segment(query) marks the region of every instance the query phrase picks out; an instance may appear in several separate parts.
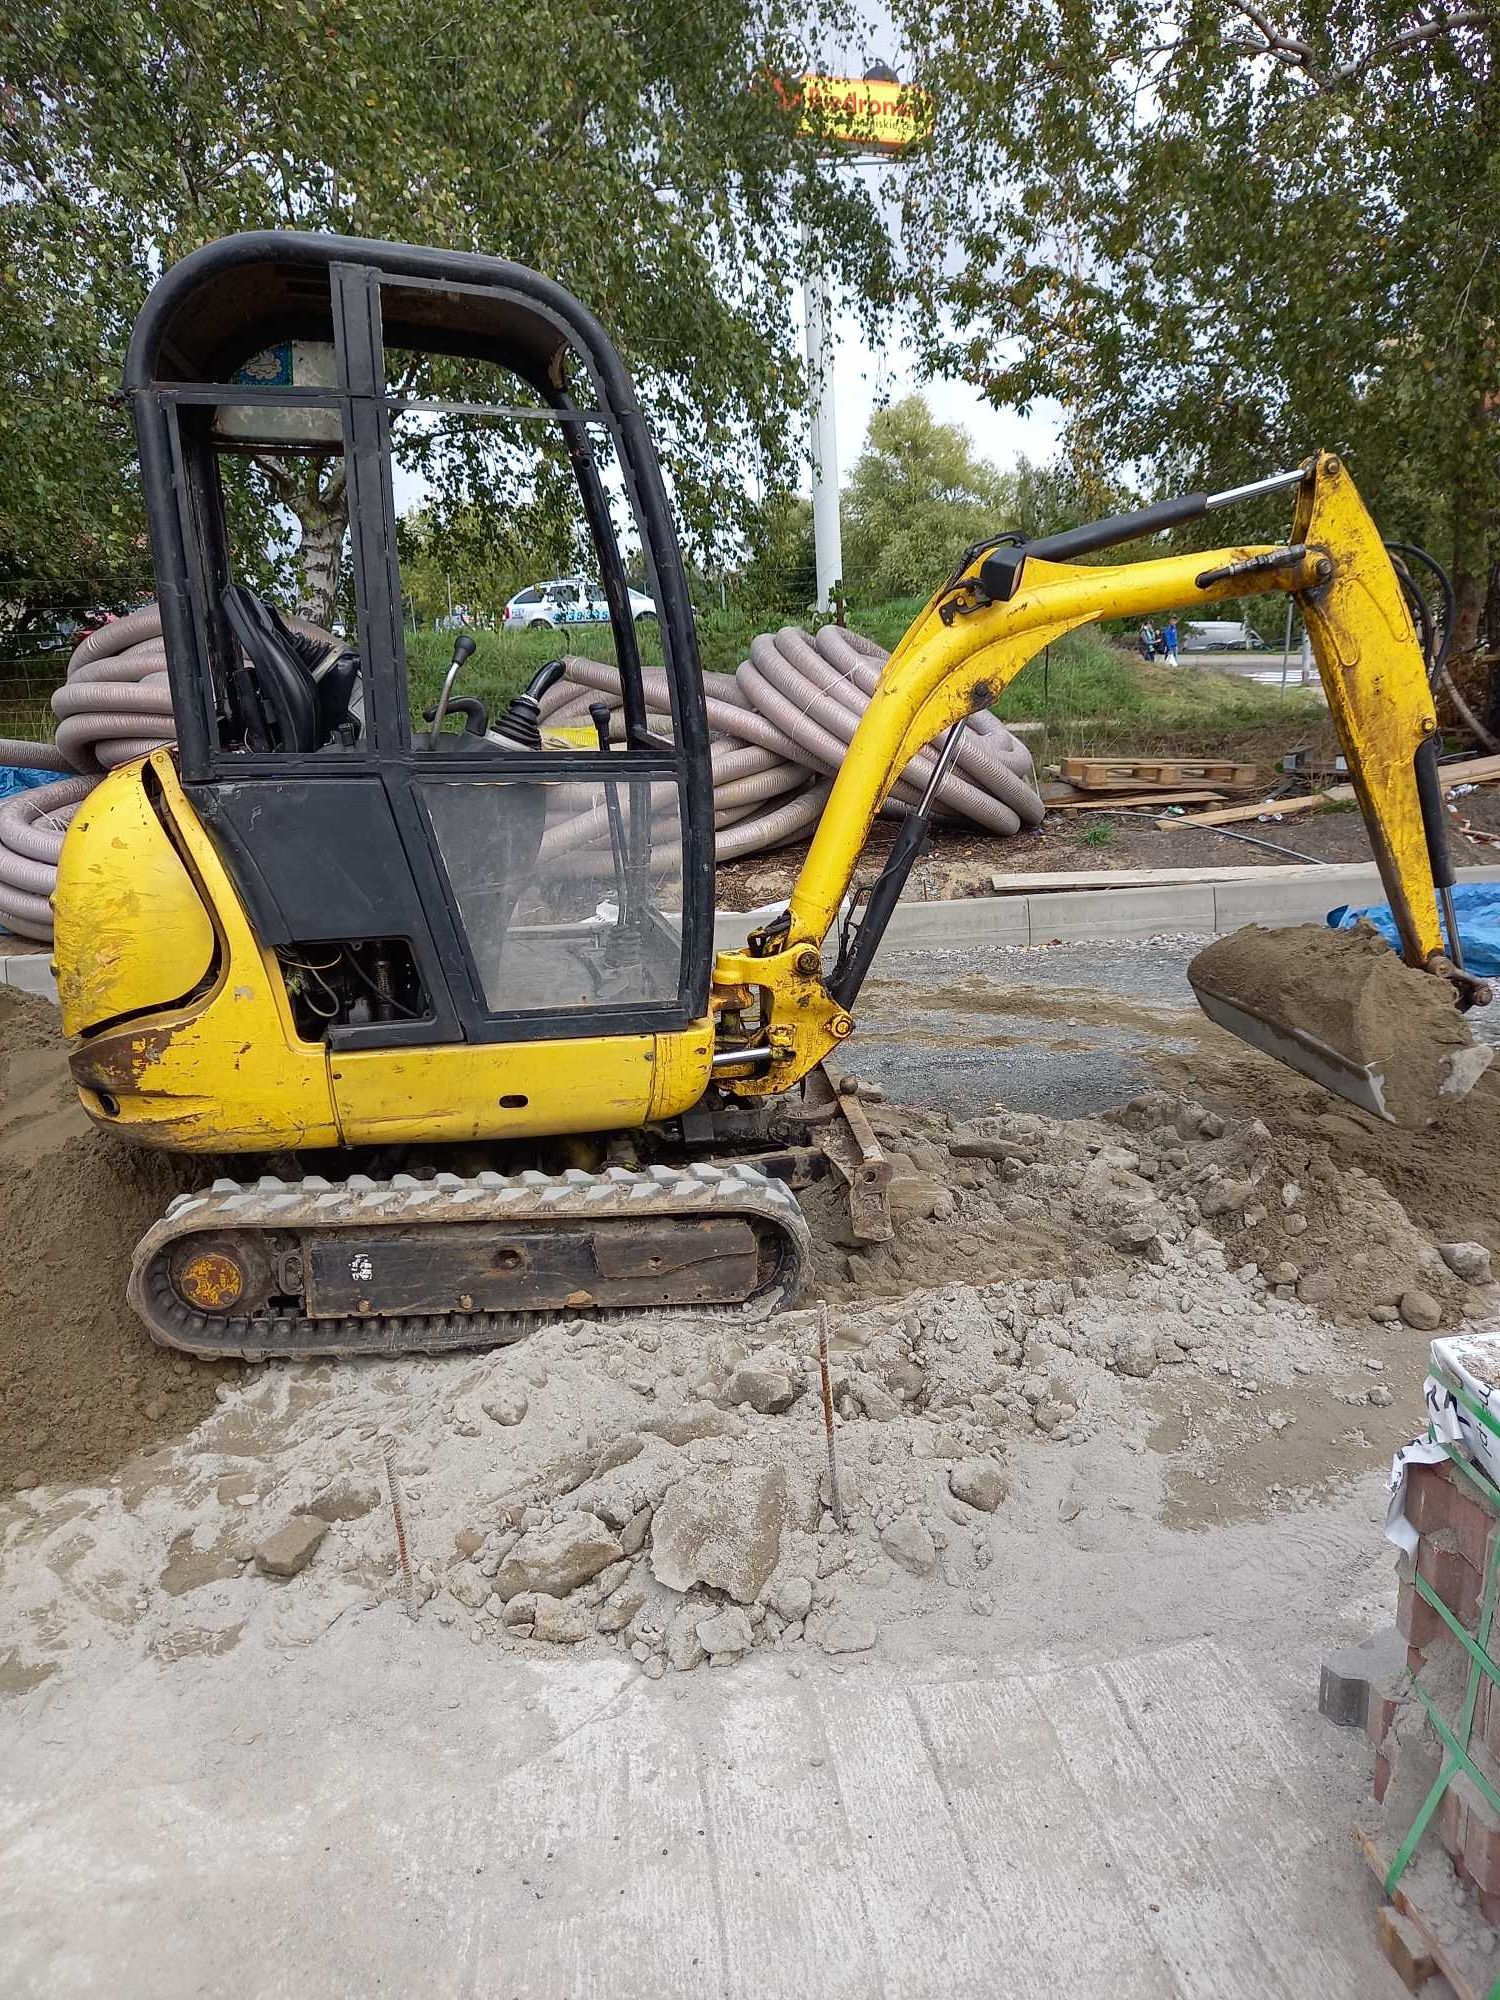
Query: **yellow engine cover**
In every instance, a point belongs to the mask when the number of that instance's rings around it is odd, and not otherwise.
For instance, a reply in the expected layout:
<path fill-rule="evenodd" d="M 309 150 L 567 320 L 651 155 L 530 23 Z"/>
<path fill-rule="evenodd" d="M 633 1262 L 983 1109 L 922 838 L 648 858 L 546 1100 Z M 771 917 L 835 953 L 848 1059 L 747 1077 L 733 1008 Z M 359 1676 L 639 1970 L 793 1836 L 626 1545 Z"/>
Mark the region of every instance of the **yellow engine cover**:
<path fill-rule="evenodd" d="M 213 961 L 216 939 L 207 908 L 146 794 L 142 765 L 129 765 L 108 775 L 78 809 L 62 848 L 54 899 L 55 959 L 64 1032 L 72 1037 L 110 1021 L 184 997 L 201 984 Z"/>
<path fill-rule="evenodd" d="M 279 963 L 260 946 L 233 885 L 180 788 L 170 752 L 160 752 L 107 778 L 69 829 L 56 898 L 58 964 L 73 1075 L 86 1111 L 141 1142 L 195 1152 L 308 1149 L 360 1144 L 525 1139 L 630 1129 L 682 1113 L 699 1100 L 709 1080 L 714 1037 L 710 1018 L 677 1033 L 565 1038 L 543 1042 L 452 1044 L 335 1053 L 298 1035 Z M 154 803 L 145 788 L 148 769 L 160 795 Z"/>

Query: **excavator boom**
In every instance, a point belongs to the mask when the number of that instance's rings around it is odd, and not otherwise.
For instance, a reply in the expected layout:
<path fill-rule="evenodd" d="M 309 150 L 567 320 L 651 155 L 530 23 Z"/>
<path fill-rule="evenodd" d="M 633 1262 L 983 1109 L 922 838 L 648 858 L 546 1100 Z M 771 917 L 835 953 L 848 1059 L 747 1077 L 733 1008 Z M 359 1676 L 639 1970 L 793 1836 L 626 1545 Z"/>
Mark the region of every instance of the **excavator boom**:
<path fill-rule="evenodd" d="M 1455 933 L 1444 947 L 1437 902 L 1451 886 L 1436 766 L 1437 722 L 1421 643 L 1393 562 L 1340 459 L 1321 452 L 1300 469 L 1220 496 L 1192 496 L 1030 544 L 981 546 L 934 596 L 890 658 L 840 771 L 783 918 L 739 952 L 719 955 L 714 978 L 722 1004 L 742 1009 L 747 992 L 761 996 L 761 1027 L 740 1052 L 716 1057 L 724 1084 L 744 1098 L 786 1090 L 853 1031 L 852 1004 L 905 879 L 925 839 L 927 802 L 905 824 L 856 928 L 847 929 L 825 977 L 822 946 L 846 897 L 869 829 L 910 756 L 994 700 L 1031 658 L 1069 631 L 1102 617 L 1131 619 L 1279 589 L 1299 603 L 1408 966 L 1445 981 L 1458 1008 L 1489 1000 L 1489 991 L 1463 973 Z M 1219 1024 L 1385 1117 L 1384 1094 L 1363 1063 L 1328 1040 L 1325 1023 L 1250 1004 L 1208 981 L 1198 987 L 1200 1002 Z M 1285 544 L 1238 546 L 1119 565 L 1085 566 L 1063 559 L 1158 532 L 1237 500 L 1292 486 L 1297 492 L 1294 530 Z"/>

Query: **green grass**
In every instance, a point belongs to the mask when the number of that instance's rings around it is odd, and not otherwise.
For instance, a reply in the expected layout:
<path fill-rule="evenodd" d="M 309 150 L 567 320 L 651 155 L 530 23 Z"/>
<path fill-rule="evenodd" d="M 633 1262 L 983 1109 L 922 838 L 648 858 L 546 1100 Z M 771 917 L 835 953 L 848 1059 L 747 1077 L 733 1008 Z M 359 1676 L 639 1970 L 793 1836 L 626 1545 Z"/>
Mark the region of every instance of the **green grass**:
<path fill-rule="evenodd" d="M 1069 754 L 1212 754 L 1265 762 L 1300 742 L 1331 749 L 1333 730 L 1318 692 L 1293 686 L 1286 692 L 1211 668 L 1150 666 L 1091 627 L 1055 643 L 1046 659 L 1034 659 L 1002 694 L 995 711 L 1007 721 L 1043 722 L 1045 729 L 1028 737 L 1039 765 Z M 609 628 L 601 625 L 549 631 L 475 634 L 478 649 L 461 676 L 460 691 L 485 699 L 494 716 L 546 661 L 566 651 L 610 661 L 614 646 Z M 702 662 L 709 671 L 731 671 L 745 658 L 754 634 L 790 620 L 769 616 L 755 620 L 733 607 L 700 613 L 697 623 Z M 46 679 L 30 677 L 0 688 L 0 734 L 39 740 L 52 734 Z M 416 713 L 435 699 L 452 652 L 453 633 L 426 631 L 406 635 L 413 708 Z M 887 648 L 893 648 L 923 605 L 918 599 L 851 608 L 849 624 Z M 638 628 L 645 664 L 661 664 L 659 632 L 650 624 Z"/>
<path fill-rule="evenodd" d="M 1196 665 L 1174 669 L 1145 661 L 1092 628 L 1073 633 L 1050 649 L 1050 659 L 1033 659 L 1001 696 L 996 713 L 1009 722 L 1041 722 L 1045 727 L 1026 736 L 1039 766 L 1068 755 L 1209 755 L 1268 764 L 1298 744 L 1330 752 L 1336 743 L 1332 724 L 1319 691 L 1290 685 L 1285 692 L 1239 675 Z"/>
<path fill-rule="evenodd" d="M 612 662 L 616 653 L 608 626 L 586 625 L 548 631 L 476 632 L 477 650 L 461 677 L 463 690 L 485 699 L 493 710 L 521 689 L 540 665 L 564 652 Z M 732 672 L 747 657 L 752 638 L 787 623 L 803 622 L 791 614 L 754 617 L 732 606 L 697 613 L 696 622 L 700 657 L 706 672 Z M 425 705 L 435 699 L 452 653 L 453 633 L 424 631 L 405 635 L 414 706 Z M 923 606 L 923 600 L 909 599 L 850 610 L 849 625 L 891 651 Z M 637 628 L 644 665 L 660 666 L 662 659 L 658 629 L 650 623 Z"/>
<path fill-rule="evenodd" d="M 1094 821 L 1085 828 L 1079 837 L 1079 844 L 1086 847 L 1099 848 L 1109 845 L 1113 838 L 1115 829 L 1111 821 L 1101 818 Z"/>

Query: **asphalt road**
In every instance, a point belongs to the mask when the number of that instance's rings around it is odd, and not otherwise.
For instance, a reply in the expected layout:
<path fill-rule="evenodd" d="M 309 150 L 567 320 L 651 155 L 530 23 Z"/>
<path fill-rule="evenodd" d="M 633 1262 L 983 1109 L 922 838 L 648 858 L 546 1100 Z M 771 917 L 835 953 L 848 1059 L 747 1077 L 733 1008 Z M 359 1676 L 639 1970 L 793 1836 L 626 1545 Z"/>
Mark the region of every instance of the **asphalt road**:
<path fill-rule="evenodd" d="M 1196 936 L 1032 948 L 985 946 L 962 950 L 890 950 L 883 952 L 858 1008 L 859 1026 L 843 1066 L 897 1098 L 973 1117 L 1003 1103 L 1009 1108 L 1066 1117 L 1089 1115 L 1127 1099 L 1151 1081 L 1143 1052 L 1156 1047 L 1184 1051 L 1192 1046 L 1184 1027 L 1197 1013 L 1185 974 L 1188 962 L 1207 940 Z M 1128 1002 L 1129 1020 L 1108 1019 L 1110 1000 Z M 1015 987 L 1014 1003 L 1003 992 Z"/>
<path fill-rule="evenodd" d="M 848 1045 L 842 1067 L 883 1088 L 892 1099 L 940 1108 L 965 1117 L 983 1114 L 998 1105 L 1058 1117 L 1090 1116 L 1120 1103 L 1153 1083 L 1150 1052 L 1190 1053 L 1203 1024 L 1186 978 L 1186 966 L 1208 938 L 1178 935 L 1098 944 L 884 951 L 861 998 L 856 1035 Z M 1476 1039 L 1500 1046 L 1499 1003 L 1469 1018 Z"/>

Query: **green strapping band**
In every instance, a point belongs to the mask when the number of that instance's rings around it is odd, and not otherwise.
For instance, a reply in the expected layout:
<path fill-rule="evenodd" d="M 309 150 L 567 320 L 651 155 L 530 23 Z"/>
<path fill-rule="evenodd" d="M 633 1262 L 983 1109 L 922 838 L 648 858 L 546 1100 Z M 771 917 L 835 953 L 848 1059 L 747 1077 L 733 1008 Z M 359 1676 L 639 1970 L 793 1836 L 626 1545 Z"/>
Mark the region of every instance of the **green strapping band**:
<path fill-rule="evenodd" d="M 1448 1785 L 1459 1769 L 1456 1763 L 1444 1762 L 1438 1777 L 1420 1808 L 1406 1837 L 1396 1852 L 1383 1884 L 1387 1896 L 1393 1898 L 1397 1887 Z M 1425 1692 L 1414 1682 L 1414 1690 L 1425 1699 Z"/>
<path fill-rule="evenodd" d="M 1449 1629 L 1479 1667 L 1484 1676 L 1493 1681 L 1500 1682 L 1500 1665 L 1493 1661 L 1474 1635 L 1469 1632 L 1423 1577 L 1417 1575 L 1414 1579 L 1414 1586 L 1418 1594 L 1437 1611 Z"/>
<path fill-rule="evenodd" d="M 1450 1463 L 1494 1515 L 1500 1516 L 1500 1490 L 1466 1455 L 1463 1448 L 1448 1441 L 1441 1441 Z"/>
<path fill-rule="evenodd" d="M 1413 1682 L 1413 1690 L 1421 1701 L 1433 1725 L 1455 1762 L 1471 1780 L 1494 1811 L 1500 1814 L 1500 1795 L 1473 1763 L 1441 1715 L 1432 1697 L 1419 1682 Z M 1440 1783 L 1446 1784 L 1447 1779 L 1440 1776 Z M 1457 1773 L 1449 1771 L 1448 1778 Z"/>
<path fill-rule="evenodd" d="M 1500 1423 L 1486 1407 L 1478 1402 L 1466 1388 L 1453 1377 L 1442 1371 L 1438 1373 L 1443 1387 L 1487 1429 L 1500 1439 Z"/>
<path fill-rule="evenodd" d="M 1384 1883 L 1387 1896 L 1392 1896 L 1448 1786 L 1462 1768 L 1499 1813 L 1500 1798 L 1467 1755 L 1481 1676 L 1500 1684 L 1500 1675 L 1488 1653 L 1500 1575 L 1500 1535 L 1492 1535 L 1486 1567 L 1485 1587 L 1476 1635 L 1470 1635 L 1421 1576 L 1414 1577 L 1415 1588 L 1457 1635 L 1470 1658 L 1460 1729 L 1462 1742 L 1451 1733 L 1417 1675 L 1412 1675 L 1411 1685 L 1452 1758 L 1445 1762 L 1392 1862 Z M 1476 1490 L 1492 1514 L 1500 1512 L 1500 1491 L 1450 1443 L 1443 1443 L 1448 1460 Z M 1498 1976 L 1486 2000 L 1500 2000 L 1500 1980 Z"/>

